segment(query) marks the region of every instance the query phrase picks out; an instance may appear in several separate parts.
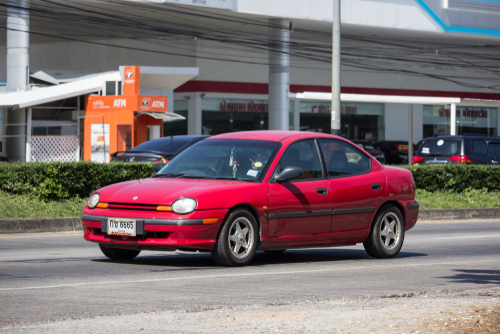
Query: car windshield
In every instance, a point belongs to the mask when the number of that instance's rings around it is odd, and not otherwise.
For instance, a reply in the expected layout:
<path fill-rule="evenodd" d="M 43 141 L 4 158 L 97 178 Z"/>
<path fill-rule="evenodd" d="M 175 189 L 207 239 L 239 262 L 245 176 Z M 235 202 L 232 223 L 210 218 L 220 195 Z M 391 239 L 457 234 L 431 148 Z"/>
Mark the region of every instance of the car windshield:
<path fill-rule="evenodd" d="M 457 140 L 440 139 L 438 140 L 428 140 L 423 143 L 421 149 L 421 156 L 451 156 L 458 155 L 459 150 L 461 142 Z"/>
<path fill-rule="evenodd" d="M 212 139 L 203 141 L 188 148 L 175 158 L 156 175 L 156 177 L 204 178 L 217 179 L 232 179 L 246 181 L 250 181 L 261 180 L 267 169 L 273 157 L 281 145 L 277 142 L 253 140 L 217 139 Z"/>
<path fill-rule="evenodd" d="M 137 146 L 131 150 L 132 152 L 143 151 L 155 151 L 165 153 L 174 153 L 187 144 L 192 141 L 192 139 L 180 138 L 172 137 L 174 138 L 167 137 L 158 139 L 148 141 Z"/>

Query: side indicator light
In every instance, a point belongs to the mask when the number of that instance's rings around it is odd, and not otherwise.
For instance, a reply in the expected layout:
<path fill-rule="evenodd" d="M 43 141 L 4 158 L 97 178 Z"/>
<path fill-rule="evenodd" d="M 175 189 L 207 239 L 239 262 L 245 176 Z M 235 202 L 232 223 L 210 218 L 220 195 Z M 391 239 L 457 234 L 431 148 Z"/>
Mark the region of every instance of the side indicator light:
<path fill-rule="evenodd" d="M 218 219 L 219 218 L 211 218 L 207 219 L 203 219 L 203 224 L 206 225 L 213 224 L 217 223 Z"/>
<path fill-rule="evenodd" d="M 158 206 L 157 209 L 157 211 L 170 212 L 172 212 L 172 207 L 170 206 Z"/>
<path fill-rule="evenodd" d="M 109 208 L 108 207 L 108 203 L 99 202 L 96 206 L 96 208 L 105 209 Z"/>

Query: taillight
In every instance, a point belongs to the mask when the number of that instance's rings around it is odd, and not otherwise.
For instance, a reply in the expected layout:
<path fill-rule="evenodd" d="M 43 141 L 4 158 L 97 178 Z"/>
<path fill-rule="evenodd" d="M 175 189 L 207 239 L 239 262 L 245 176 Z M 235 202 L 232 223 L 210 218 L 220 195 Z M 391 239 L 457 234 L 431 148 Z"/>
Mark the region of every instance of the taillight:
<path fill-rule="evenodd" d="M 449 158 L 450 161 L 452 161 L 464 164 L 471 164 L 473 163 L 471 159 L 465 155 L 457 155 L 459 156 L 454 156 Z"/>
<path fill-rule="evenodd" d="M 156 161 L 151 162 L 154 164 L 159 163 L 163 163 L 168 164 L 168 163 L 170 160 L 163 158 L 160 159 Z"/>
<path fill-rule="evenodd" d="M 412 160 L 412 164 L 417 164 L 423 161 L 424 160 L 423 157 L 419 156 L 414 156 Z"/>

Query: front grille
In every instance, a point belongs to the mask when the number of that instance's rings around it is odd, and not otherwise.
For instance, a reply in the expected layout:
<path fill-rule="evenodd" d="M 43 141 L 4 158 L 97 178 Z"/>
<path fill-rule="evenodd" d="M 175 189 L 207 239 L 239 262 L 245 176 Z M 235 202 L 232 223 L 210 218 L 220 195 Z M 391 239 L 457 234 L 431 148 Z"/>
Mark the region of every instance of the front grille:
<path fill-rule="evenodd" d="M 127 239 L 131 241 L 145 241 L 148 239 L 166 239 L 170 236 L 171 232 L 163 232 L 147 231 L 145 235 L 139 235 L 135 237 L 128 237 Z M 100 236 L 104 236 L 108 237 L 112 240 L 123 240 L 123 237 L 119 236 L 110 236 L 105 233 L 104 234 L 100 228 L 89 228 L 89 230 L 92 234 Z"/>
<path fill-rule="evenodd" d="M 141 204 L 119 203 L 108 203 L 108 208 L 110 209 L 125 210 L 130 210 L 151 211 L 157 211 L 157 209 L 158 205 L 145 204 Z"/>

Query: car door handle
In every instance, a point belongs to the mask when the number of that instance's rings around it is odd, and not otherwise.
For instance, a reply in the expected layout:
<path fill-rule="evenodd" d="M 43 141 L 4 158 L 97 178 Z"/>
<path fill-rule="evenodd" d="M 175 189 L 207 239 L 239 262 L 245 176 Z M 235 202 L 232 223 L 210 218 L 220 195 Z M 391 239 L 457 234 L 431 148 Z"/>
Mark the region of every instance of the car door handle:
<path fill-rule="evenodd" d="M 371 187 L 373 190 L 378 191 L 381 189 L 381 185 L 379 184 L 372 184 Z"/>
<path fill-rule="evenodd" d="M 320 195 L 327 195 L 328 192 L 327 189 L 323 188 L 320 188 L 316 189 L 316 192 Z"/>

